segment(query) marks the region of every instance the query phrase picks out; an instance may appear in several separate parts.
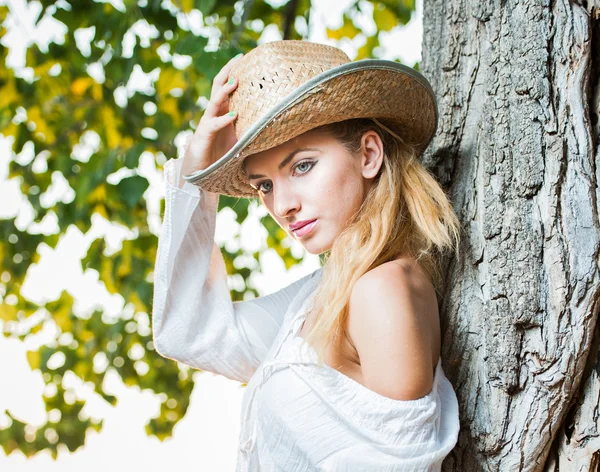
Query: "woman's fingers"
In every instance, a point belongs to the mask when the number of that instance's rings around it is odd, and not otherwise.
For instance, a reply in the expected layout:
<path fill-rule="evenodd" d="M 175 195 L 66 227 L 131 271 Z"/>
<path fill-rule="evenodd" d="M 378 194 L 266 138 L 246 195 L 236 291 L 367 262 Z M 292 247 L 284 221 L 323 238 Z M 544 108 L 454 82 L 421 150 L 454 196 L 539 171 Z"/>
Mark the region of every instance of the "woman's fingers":
<path fill-rule="evenodd" d="M 216 131 L 221 130 L 234 121 L 237 115 L 236 111 L 232 111 L 224 115 L 214 118 L 212 121 L 213 130 Z"/>
<path fill-rule="evenodd" d="M 233 66 L 241 57 L 241 55 L 238 55 L 228 61 L 222 69 L 218 72 L 213 81 L 210 100 L 212 101 L 215 94 L 226 82 L 230 71 Z"/>
<path fill-rule="evenodd" d="M 201 126 L 198 127 L 197 131 L 205 137 L 208 137 L 216 133 L 234 121 L 237 116 L 237 112 L 232 111 L 223 115 L 207 118 L 203 117 L 201 120 Z M 200 133 L 200 129 L 202 132 Z"/>
<path fill-rule="evenodd" d="M 225 149 L 215 147 L 219 133 L 236 119 L 237 113 L 233 111 L 224 115 L 201 121 L 187 147 L 181 173 L 189 174 L 198 169 L 203 169 L 212 164 L 215 160 L 210 156 L 218 155 L 219 157 L 229 150 L 230 146 Z M 182 171 L 185 167 L 186 171 Z"/>
<path fill-rule="evenodd" d="M 226 109 L 225 105 L 229 98 L 230 94 L 234 91 L 237 84 L 237 79 L 233 78 L 228 82 L 220 87 L 214 92 L 213 96 L 207 105 L 204 115 L 210 117 L 217 117 L 222 110 Z"/>
<path fill-rule="evenodd" d="M 231 69 L 235 63 L 241 56 L 237 56 L 229 61 L 219 72 L 214 79 L 211 91 L 211 97 L 189 144 L 186 151 L 182 168 L 182 175 L 188 174 L 198 169 L 203 169 L 212 164 L 216 155 L 220 157 L 230 149 L 235 140 L 235 134 L 233 128 L 228 129 L 228 125 L 232 124 L 238 115 L 235 111 L 223 114 L 228 108 L 227 102 L 229 95 L 237 85 L 237 80 L 227 81 Z"/>

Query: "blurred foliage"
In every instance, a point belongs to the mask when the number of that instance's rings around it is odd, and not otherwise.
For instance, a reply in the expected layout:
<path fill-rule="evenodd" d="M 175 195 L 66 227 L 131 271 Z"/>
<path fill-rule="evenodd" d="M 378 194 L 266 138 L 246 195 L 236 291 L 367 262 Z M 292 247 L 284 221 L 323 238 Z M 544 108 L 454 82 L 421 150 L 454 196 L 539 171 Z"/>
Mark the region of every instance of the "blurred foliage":
<path fill-rule="evenodd" d="M 0 322 L 5 336 L 23 338 L 36 334 L 47 322 L 56 325 L 56 339 L 27 355 L 32 369 L 39 369 L 45 384 L 44 397 L 49 420 L 44 427 L 32 429 L 7 413 L 12 423 L 0 431 L 0 443 L 7 454 L 16 449 L 29 456 L 48 448 L 55 458 L 60 445 L 73 452 L 84 444 L 86 429 L 101 430 L 102 423 L 83 415 L 84 402 L 63 386 L 64 373 L 71 372 L 113 406 L 117 399 L 104 391 L 103 383 L 108 370 L 116 371 L 126 385 L 151 389 L 163 399 L 159 416 L 147 424 L 147 433 L 165 439 L 187 411 L 193 381 L 189 368 L 155 353 L 151 335 L 152 271 L 156 255 L 157 235 L 150 231 L 145 195 L 150 183 L 139 172 L 140 155 L 149 152 L 157 169 L 176 153 L 174 141 L 179 133 L 192 130 L 201 116 L 200 98 L 209 96 L 213 77 L 230 58 L 255 47 L 265 27 L 275 25 L 286 39 L 307 39 L 311 0 L 293 0 L 276 8 L 263 0 L 124 0 L 121 8 L 88 0 L 42 0 L 38 22 L 50 16 L 65 25 L 66 33 L 60 45 L 52 41 L 45 50 L 32 43 L 26 50 L 26 67 L 32 71 L 33 79 L 16 73 L 5 64 L 9 49 L 0 42 L 0 133 L 13 138 L 12 151 L 17 154 L 30 147 L 35 158 L 26 163 L 11 159 L 8 178 L 19 178 L 22 195 L 32 204 L 35 223 L 55 214 L 59 231 L 47 236 L 17 229 L 14 218 L 0 221 L 0 296 Z M 65 290 L 58 299 L 39 306 L 23 297 L 20 291 L 29 267 L 39 261 L 39 245 L 54 248 L 71 224 L 84 233 L 90 229 L 94 213 L 135 231 L 136 238 L 125 242 L 119 252 L 109 255 L 104 238 L 94 239 L 81 263 L 83 271 L 96 271 L 109 293 L 122 295 L 126 306 L 118 320 L 109 319 L 100 310 L 86 315 L 73 312 L 73 298 Z M 367 39 L 354 59 L 377 57 L 380 34 L 409 21 L 415 1 L 364 1 L 352 3 L 343 14 L 341 27 L 326 31 L 331 40 L 344 40 L 362 34 Z M 268 232 L 268 245 L 276 250 L 288 268 L 298 262 L 284 242 L 285 232 L 268 216 L 261 219 Z M 223 253 L 229 274 L 238 273 L 246 282 L 253 271 L 260 270 L 259 253 L 250 254 L 255 264 L 233 264 L 243 251 L 229 252 L 224 246 Z M 63 176 L 75 195 L 47 205 L 42 197 L 58 174 Z M 125 87 L 137 69 L 158 75 L 151 88 L 126 96 Z M 251 201 L 222 196 L 218 208 L 230 207 L 240 223 L 246 218 Z M 375 34 L 367 35 L 352 19 L 370 4 L 376 26 Z M 77 158 L 72 151 L 91 134 L 99 141 L 88 160 Z M 249 292 L 258 297 L 257 290 L 248 285 L 242 291 L 232 290 L 232 300 L 242 300 Z M 0 5 L 0 36 L 5 37 L 8 8 Z M 93 36 L 88 47 L 78 46 L 79 34 L 86 29 Z M 143 26 L 150 32 L 149 38 L 133 33 Z M 128 52 L 125 37 L 135 44 Z M 92 68 L 102 73 L 91 74 Z"/>

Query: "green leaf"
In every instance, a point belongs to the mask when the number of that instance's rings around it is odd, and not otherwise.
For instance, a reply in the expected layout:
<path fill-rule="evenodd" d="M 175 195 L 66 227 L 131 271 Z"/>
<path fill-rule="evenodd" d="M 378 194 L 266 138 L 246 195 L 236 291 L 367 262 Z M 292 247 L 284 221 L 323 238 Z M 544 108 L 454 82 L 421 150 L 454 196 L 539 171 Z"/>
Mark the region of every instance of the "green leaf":
<path fill-rule="evenodd" d="M 204 52 L 197 56 L 194 62 L 194 66 L 197 71 L 207 77 L 208 81 L 212 81 L 217 74 L 230 59 L 237 55 L 238 50 L 230 46 L 229 47 L 225 47 L 213 52 Z"/>
<path fill-rule="evenodd" d="M 204 17 L 208 16 L 213 13 L 214 8 L 217 3 L 216 0 L 195 0 L 195 7 L 202 12 L 202 13 Z"/>
<path fill-rule="evenodd" d="M 372 57 L 374 48 L 379 47 L 379 38 L 378 33 L 374 35 L 366 38 L 366 41 L 364 45 L 358 49 L 357 54 L 356 60 L 358 60 Z"/>
<path fill-rule="evenodd" d="M 135 168 L 138 166 L 141 153 L 147 149 L 147 145 L 144 143 L 138 143 L 129 149 L 125 154 L 124 161 L 124 165 L 128 168 Z"/>
<path fill-rule="evenodd" d="M 220 195 L 219 200 L 218 210 L 228 207 L 234 210 L 237 215 L 237 221 L 240 223 L 247 219 L 249 206 L 250 201 L 246 198 L 242 198 L 234 197 L 226 195 Z"/>
<path fill-rule="evenodd" d="M 191 33 L 185 36 L 184 39 L 178 42 L 175 47 L 174 52 L 178 54 L 184 55 L 188 55 L 194 57 L 202 53 L 207 45 L 209 39 L 202 36 L 196 36 Z"/>
<path fill-rule="evenodd" d="M 119 194 L 122 200 L 129 209 L 133 208 L 140 203 L 143 194 L 149 186 L 148 180 L 140 176 L 134 176 L 122 179 L 116 186 Z"/>

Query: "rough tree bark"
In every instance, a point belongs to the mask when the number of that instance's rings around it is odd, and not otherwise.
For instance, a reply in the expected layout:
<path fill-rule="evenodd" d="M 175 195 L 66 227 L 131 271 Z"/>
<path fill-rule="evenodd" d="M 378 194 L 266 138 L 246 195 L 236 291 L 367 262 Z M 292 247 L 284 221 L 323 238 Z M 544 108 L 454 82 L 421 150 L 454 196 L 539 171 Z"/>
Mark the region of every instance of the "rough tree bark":
<path fill-rule="evenodd" d="M 597 471 L 600 460 L 600 360 L 598 350 L 600 327 L 597 323 L 600 294 L 599 254 L 600 228 L 598 213 L 600 76 L 600 1 L 524 0 L 481 2 L 474 0 L 425 0 L 422 72 L 431 80 L 439 102 L 440 120 L 437 136 L 425 156 L 426 163 L 447 188 L 464 229 L 462 257 L 448 262 L 447 285 L 441 308 L 443 330 L 443 368 L 456 389 L 460 404 L 461 430 L 458 444 L 443 464 L 446 471 Z"/>

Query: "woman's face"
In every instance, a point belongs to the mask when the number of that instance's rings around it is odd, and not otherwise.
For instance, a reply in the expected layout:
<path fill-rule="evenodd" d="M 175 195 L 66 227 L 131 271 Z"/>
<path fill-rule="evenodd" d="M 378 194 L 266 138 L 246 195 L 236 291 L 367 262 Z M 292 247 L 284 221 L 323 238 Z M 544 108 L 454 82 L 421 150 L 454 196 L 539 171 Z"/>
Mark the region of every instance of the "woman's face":
<path fill-rule="evenodd" d="M 258 190 L 262 201 L 272 216 L 288 235 L 300 242 L 310 254 L 320 254 L 330 249 L 336 239 L 359 209 L 383 161 L 383 145 L 378 134 L 373 131 L 366 131 L 362 137 L 362 147 L 359 155 L 354 156 L 334 138 L 322 131 L 311 130 L 276 147 L 250 156 L 244 160 L 244 165 L 249 183 Z M 304 228 L 294 230 L 294 224 L 310 221 Z"/>

